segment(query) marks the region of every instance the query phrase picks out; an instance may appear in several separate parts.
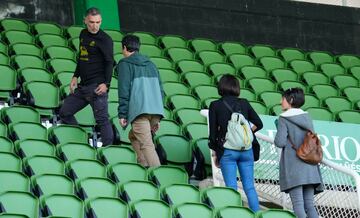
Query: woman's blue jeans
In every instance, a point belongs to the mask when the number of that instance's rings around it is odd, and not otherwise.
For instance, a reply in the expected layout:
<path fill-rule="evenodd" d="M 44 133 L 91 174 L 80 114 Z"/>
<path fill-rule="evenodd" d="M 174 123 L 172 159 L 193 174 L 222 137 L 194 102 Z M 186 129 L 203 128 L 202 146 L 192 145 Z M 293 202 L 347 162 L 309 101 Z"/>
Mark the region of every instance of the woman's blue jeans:
<path fill-rule="evenodd" d="M 249 206 L 254 212 L 259 211 L 259 202 L 258 198 L 257 193 L 254 186 L 254 162 L 253 153 L 252 149 L 245 151 L 240 151 L 225 149 L 224 153 L 220 160 L 220 165 L 221 169 L 225 182 L 226 186 L 237 190 L 237 168 L 240 174 L 242 184 L 248 200 Z"/>

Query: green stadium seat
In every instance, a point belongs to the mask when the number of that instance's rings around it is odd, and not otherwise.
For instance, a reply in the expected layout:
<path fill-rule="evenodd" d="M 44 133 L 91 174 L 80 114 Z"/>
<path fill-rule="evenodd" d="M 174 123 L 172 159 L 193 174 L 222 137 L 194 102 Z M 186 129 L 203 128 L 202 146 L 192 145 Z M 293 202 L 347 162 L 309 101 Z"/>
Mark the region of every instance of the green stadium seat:
<path fill-rule="evenodd" d="M 264 91 L 266 92 L 262 92 L 259 96 L 259 99 L 264 103 L 267 108 L 270 108 L 280 103 L 282 98 L 282 94 L 280 92 L 270 91 Z"/>
<path fill-rule="evenodd" d="M 79 46 L 80 42 L 80 39 L 77 37 L 73 37 L 75 38 L 70 38 L 68 41 L 69 47 L 73 49 L 75 51 L 79 52 L 80 50 Z M 114 45 L 115 47 L 115 42 Z M 114 52 L 115 54 L 115 51 Z"/>
<path fill-rule="evenodd" d="M 10 61 L 10 59 L 8 55 L 1 52 L 0 53 L 0 64 L 3 65 L 9 65 Z"/>
<path fill-rule="evenodd" d="M 153 217 L 171 218 L 172 216 L 172 211 L 170 207 L 164 202 L 159 200 L 151 200 L 147 199 L 149 200 L 142 200 L 138 201 L 133 204 L 130 205 L 130 210 L 132 215 L 137 217 L 146 218 L 155 218 Z"/>
<path fill-rule="evenodd" d="M 200 114 L 200 110 L 199 109 L 187 108 L 182 108 L 178 110 L 177 109 L 174 115 L 174 118 L 183 126 L 193 122 L 201 123 L 205 123 L 206 125 L 207 121 L 206 118 Z"/>
<path fill-rule="evenodd" d="M 151 182 L 147 181 L 140 181 L 132 180 L 134 181 L 129 181 L 120 185 L 119 188 L 119 193 L 122 199 L 128 203 L 135 202 L 139 200 L 149 199 L 154 200 L 159 200 L 160 196 L 158 188 Z"/>
<path fill-rule="evenodd" d="M 353 110 L 342 110 L 344 111 L 340 111 L 337 115 L 337 119 L 342 122 L 349 123 L 360 124 L 360 115 L 359 111 Z"/>
<path fill-rule="evenodd" d="M 329 78 L 327 76 L 320 72 L 315 72 L 309 71 L 311 72 L 306 72 L 302 74 L 302 80 L 306 85 L 310 87 L 314 85 L 321 84 L 329 84 Z"/>
<path fill-rule="evenodd" d="M 108 102 L 108 111 L 110 120 L 115 117 L 118 117 L 118 102 L 116 101 L 110 101 L 112 102 Z"/>
<path fill-rule="evenodd" d="M 74 195 L 57 194 L 53 194 L 53 195 L 46 196 L 40 200 L 40 208 L 42 209 L 44 218 L 45 217 L 51 216 L 68 217 L 84 217 L 84 204 L 79 198 Z"/>
<path fill-rule="evenodd" d="M 54 156 L 55 154 L 55 146 L 46 140 L 32 139 L 26 139 L 22 140 L 19 140 L 15 142 L 15 149 L 18 154 L 23 158 L 30 157 L 35 155 L 39 155 Z"/>
<path fill-rule="evenodd" d="M 303 60 L 305 59 L 305 55 L 303 51 L 299 49 L 295 48 L 284 48 L 277 51 L 277 55 L 283 59 L 284 61 L 289 62 L 293 61 L 294 60 Z"/>
<path fill-rule="evenodd" d="M 113 180 L 119 184 L 122 184 L 128 182 L 128 181 L 139 180 L 147 181 L 147 171 L 144 167 L 139 164 L 135 163 L 124 163 L 118 162 L 118 163 L 108 166 L 108 177 L 113 179 Z"/>
<path fill-rule="evenodd" d="M 0 182 L 1 180 L 0 193 L 2 193 L 8 191 L 30 192 L 30 181 L 28 177 L 21 172 L 19 172 L 8 170 L 0 170 Z"/>
<path fill-rule="evenodd" d="M 6 152 L 0 152 L 0 170 L 17 171 L 21 172 L 22 168 L 22 162 L 20 158 L 16 155 L 14 153 Z"/>
<path fill-rule="evenodd" d="M 208 66 L 208 70 L 209 74 L 214 75 L 212 76 L 216 77 L 220 75 L 229 74 L 235 75 L 236 73 L 236 69 L 232 66 L 230 64 L 224 63 L 213 63 Z"/>
<path fill-rule="evenodd" d="M 119 119 L 117 116 L 111 119 L 111 123 L 112 123 L 115 135 L 114 140 L 117 144 L 119 142 L 129 144 L 131 143 L 128 136 L 129 132 L 131 128 L 131 125 L 128 125 L 125 130 L 120 126 Z"/>
<path fill-rule="evenodd" d="M 270 110 L 269 114 L 276 116 L 280 116 L 281 112 L 282 114 L 283 112 L 281 104 L 277 104 L 270 108 Z"/>
<path fill-rule="evenodd" d="M 53 79 L 54 83 L 58 85 L 59 87 L 70 84 L 71 78 L 72 78 L 74 73 L 72 72 L 66 71 L 62 71 L 64 72 L 58 72 L 53 74 Z"/>
<path fill-rule="evenodd" d="M 113 54 L 117 54 L 122 53 L 122 43 L 120 42 L 114 41 L 113 44 Z M 76 41 L 78 40 L 74 40 L 75 42 L 73 43 L 77 43 L 77 44 L 79 48 L 79 42 Z M 76 50 L 79 52 L 79 49 Z"/>
<path fill-rule="evenodd" d="M 136 163 L 137 159 L 135 152 L 131 148 L 123 146 L 118 146 L 112 145 L 110 146 L 103 147 L 99 149 L 98 150 L 98 154 L 99 158 L 97 158 L 103 162 L 103 163 L 107 165 L 111 165 L 122 162 L 125 163 Z"/>
<path fill-rule="evenodd" d="M 28 31 L 30 30 L 30 26 L 29 23 L 24 20 L 20 19 L 12 18 L 4 18 L 6 19 L 2 19 L 0 22 L 1 29 L 6 31 L 7 30 L 15 30 Z"/>
<path fill-rule="evenodd" d="M 175 70 L 171 69 L 164 69 L 160 68 L 159 70 L 158 68 L 159 72 L 160 78 L 162 82 L 179 82 L 180 75 L 179 77 L 179 75 Z"/>
<path fill-rule="evenodd" d="M 232 64 L 233 64 L 236 69 L 238 70 L 243 67 L 246 66 L 250 66 L 255 65 L 255 60 L 251 56 L 244 54 L 232 54 L 227 57 L 227 61 Z"/>
<path fill-rule="evenodd" d="M 12 91 L 16 90 L 16 86 L 17 72 L 11 67 L 7 65 L 0 65 L 0 99 L 7 101 L 11 99 L 12 97 L 11 91 Z"/>
<path fill-rule="evenodd" d="M 69 37 L 70 38 L 74 38 L 74 37 L 78 38 L 80 34 L 80 32 L 85 28 L 81 26 L 71 25 L 73 26 L 69 26 L 66 30 L 67 34 Z"/>
<path fill-rule="evenodd" d="M 87 217 L 96 218 L 94 217 L 101 218 L 114 218 L 125 217 L 129 217 L 129 210 L 127 204 L 121 200 L 117 198 L 99 197 L 90 200 L 86 202 L 85 208 L 86 214 L 87 212 Z"/>
<path fill-rule="evenodd" d="M 108 92 L 108 101 L 117 101 L 118 103 L 119 99 L 118 94 L 118 89 L 116 88 L 110 88 Z"/>
<path fill-rule="evenodd" d="M 35 68 L 41 68 L 45 69 L 45 61 L 41 58 L 37 56 L 29 55 L 16 55 L 11 58 L 12 66 L 13 66 L 18 70 L 20 70 L 28 67 Z"/>
<path fill-rule="evenodd" d="M 301 88 L 304 92 L 305 93 L 307 92 L 306 85 L 299 81 L 288 81 L 286 80 L 282 82 L 279 85 L 279 91 L 284 91 L 290 88 L 294 88 L 296 87 Z"/>
<path fill-rule="evenodd" d="M 37 44 L 41 46 L 43 48 L 45 48 L 49 46 L 68 46 L 68 43 L 66 39 L 59 35 L 51 34 L 41 34 L 36 36 L 36 40 Z"/>
<path fill-rule="evenodd" d="M 285 62 L 280 59 L 281 58 L 275 57 L 270 57 L 266 56 L 264 57 L 260 57 L 258 61 L 261 66 L 268 72 L 272 72 L 270 71 L 277 69 L 281 69 L 286 68 Z"/>
<path fill-rule="evenodd" d="M 321 84 L 317 84 L 319 85 L 313 85 L 311 88 L 312 92 L 319 98 L 319 100 L 323 101 L 325 98 L 330 97 L 338 96 L 338 89 L 331 85 Z"/>
<path fill-rule="evenodd" d="M 164 118 L 167 119 L 173 119 L 173 115 L 171 110 L 166 107 L 164 107 Z"/>
<path fill-rule="evenodd" d="M 60 158 L 66 162 L 78 159 L 91 159 L 96 160 L 97 153 L 94 147 L 92 147 L 88 144 L 78 143 L 73 143 L 69 142 L 67 143 L 59 144 L 56 146 L 57 150 L 57 154 Z"/>
<path fill-rule="evenodd" d="M 358 110 L 359 108 L 360 110 L 360 101 L 359 101 L 355 104 Z"/>
<path fill-rule="evenodd" d="M 228 56 L 234 54 L 246 54 L 247 50 L 246 46 L 244 44 L 237 42 L 223 42 L 218 45 L 218 50 L 222 52 L 224 55 Z"/>
<path fill-rule="evenodd" d="M 158 46 L 151 44 L 141 44 L 140 50 L 139 52 L 144 55 L 150 57 L 159 57 L 163 55 L 162 52 L 162 51 Z"/>
<path fill-rule="evenodd" d="M 72 180 L 68 177 L 64 175 L 54 174 L 41 174 L 39 175 L 33 176 L 31 179 L 31 186 L 34 194 L 39 197 L 42 196 L 50 195 L 55 194 L 67 194 L 71 195 L 74 194 L 74 185 Z"/>
<path fill-rule="evenodd" d="M 5 45 L 5 43 L 1 41 L 1 38 L 0 40 L 0 52 L 6 54 L 8 54 L 8 47 L 6 43 Z"/>
<path fill-rule="evenodd" d="M 269 74 L 270 78 L 277 82 L 278 84 L 286 80 L 295 81 L 299 80 L 298 79 L 298 75 L 293 71 L 289 69 L 273 69 Z"/>
<path fill-rule="evenodd" d="M 232 218 L 238 216 L 244 218 L 256 218 L 256 216 L 254 212 L 250 209 L 246 207 L 231 206 L 227 206 L 227 207 L 222 208 L 217 211 L 216 216 L 220 218 Z"/>
<path fill-rule="evenodd" d="M 141 44 L 156 44 L 156 36 L 151 33 L 147 32 L 142 32 L 138 31 L 131 34 L 138 36 L 140 39 Z"/>
<path fill-rule="evenodd" d="M 267 78 L 267 72 L 262 68 L 258 66 L 245 66 L 241 68 L 239 72 L 240 77 L 245 79 L 247 82 L 249 79 L 256 78 Z"/>
<path fill-rule="evenodd" d="M 201 191 L 201 195 L 202 201 L 211 207 L 211 208 L 218 209 L 229 206 L 242 206 L 242 198 L 239 192 L 238 192 L 231 188 L 225 187 L 210 187 L 212 188 L 208 188 Z"/>
<path fill-rule="evenodd" d="M 29 218 L 27 215 L 14 213 L 2 213 L 1 215 L 0 213 L 0 217 L 3 218 Z"/>
<path fill-rule="evenodd" d="M 25 68 L 23 69 L 18 71 L 18 79 L 20 83 L 30 82 L 33 81 L 38 81 L 52 83 L 53 81 L 53 76 L 51 73 L 44 69 L 40 68 Z"/>
<path fill-rule="evenodd" d="M 49 70 L 54 73 L 56 73 L 64 71 L 74 72 L 76 68 L 76 62 L 72 60 L 68 59 L 58 58 L 54 58 L 56 59 L 51 59 L 46 62 Z"/>
<path fill-rule="evenodd" d="M 28 43 L 32 44 L 35 43 L 35 39 L 30 33 L 26 31 L 9 30 L 2 33 L 4 42 L 10 45 L 12 44 L 19 43 Z"/>
<path fill-rule="evenodd" d="M 178 82 L 164 82 L 163 85 L 163 89 L 166 96 L 169 97 L 172 95 L 177 94 L 189 94 L 189 89 L 185 84 Z"/>
<path fill-rule="evenodd" d="M 36 35 L 44 34 L 48 34 L 63 35 L 63 31 L 62 27 L 55 23 L 45 22 L 44 22 L 33 23 L 32 28 L 33 30 Z"/>
<path fill-rule="evenodd" d="M 334 62 L 334 58 L 329 52 L 321 51 L 312 51 L 307 54 L 308 59 L 312 61 L 316 66 L 326 63 L 332 63 Z"/>
<path fill-rule="evenodd" d="M 258 95 L 265 91 L 276 91 L 276 85 L 272 80 L 265 78 L 261 78 L 255 77 L 257 78 L 252 78 L 248 80 L 248 87 L 253 90 L 254 90 L 255 94 Z M 249 98 L 248 100 L 250 100 Z"/>
<path fill-rule="evenodd" d="M 187 47 L 187 43 L 185 39 L 181 36 L 175 35 L 165 35 L 158 38 L 158 39 L 160 47 L 164 48 L 181 47 L 185 48 Z"/>
<path fill-rule="evenodd" d="M 248 52 L 256 58 L 260 58 L 266 56 L 276 56 L 276 52 L 275 51 L 271 46 L 265 45 L 254 45 L 250 47 L 249 48 Z"/>
<path fill-rule="evenodd" d="M 296 217 L 294 213 L 286 210 L 278 209 L 268 209 L 264 211 L 260 211 L 258 215 L 259 218 L 294 218 Z"/>
<path fill-rule="evenodd" d="M 305 100 L 304 104 L 301 108 L 304 110 L 305 110 L 310 107 L 320 107 L 320 101 L 316 96 L 309 94 L 305 94 Z"/>
<path fill-rule="evenodd" d="M 87 144 L 88 142 L 88 137 L 86 131 L 81 128 L 76 126 L 66 125 L 60 125 L 58 126 L 54 126 L 49 129 L 48 134 L 49 141 L 50 141 L 57 145 L 58 144 L 62 144 L 71 142 L 74 143 L 83 143 Z"/>
<path fill-rule="evenodd" d="M 325 99 L 324 100 L 324 105 L 328 107 L 331 112 L 335 115 L 339 112 L 345 110 L 350 110 L 352 109 L 352 105 L 350 101 L 347 98 L 343 97 L 329 97 Z"/>
<path fill-rule="evenodd" d="M 360 81 L 360 66 L 356 66 L 352 67 L 348 69 L 349 73 L 350 74 L 356 78 Z"/>
<path fill-rule="evenodd" d="M 217 47 L 214 41 L 213 41 L 209 39 L 196 38 L 196 39 L 189 40 L 188 47 L 194 51 L 194 52 L 198 52 L 202 51 L 209 50 L 217 51 Z"/>
<path fill-rule="evenodd" d="M 58 46 L 50 46 L 46 48 L 45 49 L 45 55 L 46 59 L 50 59 L 59 58 L 65 59 L 76 60 L 76 55 L 74 51 L 68 47 Z"/>
<path fill-rule="evenodd" d="M 90 104 L 89 104 L 75 114 L 74 116 L 79 126 L 83 128 L 90 134 L 92 134 L 93 130 L 92 128 L 94 128 L 96 124 L 96 122 L 92 108 Z"/>
<path fill-rule="evenodd" d="M 359 57 L 352 55 L 345 54 L 341 55 L 336 58 L 339 63 L 346 69 L 350 68 L 354 66 L 360 65 L 360 58 L 357 58 Z"/>
<path fill-rule="evenodd" d="M 191 176 L 193 172 L 193 160 L 192 147 L 188 140 L 182 136 L 174 135 L 160 135 L 156 140 L 157 145 L 156 149 L 161 151 L 159 157 L 163 164 L 171 165 L 176 166 L 183 168 L 188 172 L 189 176 Z"/>
<path fill-rule="evenodd" d="M 257 101 L 249 101 L 249 102 L 251 106 L 255 111 L 257 114 L 261 114 L 265 115 L 269 114 L 267 112 L 268 110 L 266 106 L 261 102 Z"/>
<path fill-rule="evenodd" d="M 357 79 L 350 75 L 337 75 L 332 78 L 333 84 L 341 90 L 345 89 L 345 88 L 353 86 L 354 87 L 358 86 L 359 88 L 359 81 Z"/>
<path fill-rule="evenodd" d="M 183 108 L 193 108 L 198 109 L 200 108 L 200 104 L 198 99 L 191 95 L 180 94 L 176 94 L 171 96 L 168 98 L 168 104 L 169 108 L 175 110 Z"/>
<path fill-rule="evenodd" d="M 199 139 L 204 138 L 208 138 L 208 128 L 207 124 L 201 123 L 190 123 L 184 127 L 184 130 L 185 136 L 194 142 Z"/>
<path fill-rule="evenodd" d="M 118 190 L 116 184 L 109 179 L 107 178 L 88 177 L 82 179 L 78 182 L 76 183 L 75 188 L 76 186 L 76 191 L 81 199 L 85 200 L 88 199 L 100 197 L 107 197 L 116 198 L 118 193 Z"/>
<path fill-rule="evenodd" d="M 30 176 L 43 174 L 47 173 L 52 174 L 59 174 L 64 175 L 65 169 L 64 164 L 61 160 L 56 157 L 52 156 L 39 155 L 35 155 L 24 159 L 24 164 L 23 162 L 24 167 L 24 171 Z"/>
<path fill-rule="evenodd" d="M 315 71 L 315 67 L 311 62 L 304 60 L 294 60 L 290 62 L 289 63 L 289 67 L 300 76 L 304 73 L 310 71 Z"/>
<path fill-rule="evenodd" d="M 333 63 L 323 63 L 325 64 L 321 64 L 320 67 L 321 71 L 328 77 L 331 79 L 333 77 L 337 75 L 341 75 L 345 73 L 345 69 L 341 66 L 339 64 Z"/>
<path fill-rule="evenodd" d="M 156 137 L 161 136 L 166 134 L 177 135 L 181 135 L 181 126 L 173 120 L 170 120 L 162 119 L 160 123 L 160 128 L 156 133 Z"/>
<path fill-rule="evenodd" d="M 108 34 L 112 39 L 115 43 L 115 41 L 117 42 L 121 42 L 123 38 L 124 34 L 121 32 L 117 30 L 105 29 L 104 32 Z"/>
<path fill-rule="evenodd" d="M 360 87 L 356 86 L 354 87 L 350 87 L 344 88 L 343 92 L 348 99 L 349 100 L 353 103 L 355 103 L 359 101 L 360 101 Z"/>
<path fill-rule="evenodd" d="M 15 213 L 25 215 L 29 217 L 38 217 L 39 213 L 39 202 L 37 198 L 30 193 L 28 192 L 7 191 L 0 194 L 0 214 L 5 212 L 8 213 Z"/>
<path fill-rule="evenodd" d="M 225 58 L 221 53 L 217 51 L 212 51 L 204 50 L 202 51 L 201 51 L 196 54 L 196 58 L 200 60 L 203 64 L 205 66 L 207 66 L 214 63 L 221 63 L 225 62 Z"/>
<path fill-rule="evenodd" d="M 214 217 L 213 212 L 207 205 L 200 203 L 183 203 L 175 208 L 174 213 L 175 216 L 184 218 L 201 217 L 206 218 L 210 218 Z"/>
<path fill-rule="evenodd" d="M 122 58 L 124 58 L 123 54 L 121 53 L 114 53 L 114 60 L 117 64 Z"/>
<path fill-rule="evenodd" d="M 16 44 L 12 44 L 9 48 L 9 54 L 12 55 L 32 55 L 37 56 L 41 58 L 43 54 L 42 51 L 42 49 L 38 46 L 34 44 L 30 43 L 14 43 Z"/>
<path fill-rule="evenodd" d="M 163 57 L 150 57 L 150 59 L 156 66 L 158 68 L 173 69 L 173 65 L 172 62 L 170 62 L 167 58 Z"/>
<path fill-rule="evenodd" d="M 192 60 L 194 59 L 194 55 L 192 51 L 191 52 L 188 48 L 182 47 L 171 47 L 165 50 L 165 55 L 168 57 L 175 63 L 181 60 Z"/>
<path fill-rule="evenodd" d="M 13 139 L 14 141 L 16 140 L 31 139 L 35 139 L 46 140 L 47 138 L 47 131 L 46 127 L 45 127 L 39 123 L 25 122 L 16 122 L 18 123 L 13 123 L 9 124 L 8 129 L 9 127 L 9 137 Z"/>
<path fill-rule="evenodd" d="M 314 120 L 332 121 L 334 120 L 334 116 L 333 115 L 328 109 L 320 107 L 309 107 L 305 110 L 310 114 L 310 117 Z"/>
<path fill-rule="evenodd" d="M 66 172 L 75 182 L 87 177 L 93 177 L 106 178 L 106 167 L 100 162 L 96 160 L 84 159 L 78 159 L 66 163 Z"/>
<path fill-rule="evenodd" d="M 183 73 L 181 76 L 182 81 L 186 84 L 191 88 L 192 88 L 199 85 L 212 85 L 212 77 L 208 74 L 204 72 L 192 71 L 188 71 L 190 72 Z"/>
<path fill-rule="evenodd" d="M 153 168 L 149 168 L 148 172 L 149 180 L 153 182 L 159 187 L 161 188 L 174 184 L 188 184 L 189 180 L 187 172 L 183 169 L 178 167 L 165 165 L 164 165 L 157 167 Z"/>
<path fill-rule="evenodd" d="M 212 102 L 216 100 L 221 99 L 218 97 L 212 97 L 205 99 L 202 103 L 202 108 L 207 109 L 210 107 L 211 102 Z"/>
<path fill-rule="evenodd" d="M 176 63 L 176 70 L 181 73 L 184 73 L 190 71 L 195 71 L 204 72 L 205 69 L 203 65 L 199 62 L 195 60 L 181 60 Z"/>
<path fill-rule="evenodd" d="M 193 185 L 187 184 L 172 184 L 162 189 L 162 193 L 163 199 L 173 207 L 184 203 L 199 203 L 201 202 L 199 190 Z"/>
<path fill-rule="evenodd" d="M 12 141 L 6 137 L 2 136 L 0 136 L 0 152 L 10 152 L 10 153 L 14 151 L 14 145 Z"/>
<path fill-rule="evenodd" d="M 199 98 L 202 102 L 203 101 L 208 98 L 215 97 L 220 97 L 220 94 L 219 96 L 217 88 L 216 86 L 208 85 L 199 85 L 195 87 L 192 90 L 195 96 Z"/>
<path fill-rule="evenodd" d="M 0 137 L 8 137 L 8 129 L 6 124 L 1 121 L 0 122 Z"/>
<path fill-rule="evenodd" d="M 242 88 L 246 85 L 243 84 L 245 84 L 245 80 L 241 79 L 239 76 L 235 75 L 234 75 L 237 79 L 239 83 L 241 89 Z M 224 74 L 219 74 L 221 75 L 217 75 L 214 79 L 214 84 L 217 85 L 218 85 L 218 84 L 220 80 Z"/>

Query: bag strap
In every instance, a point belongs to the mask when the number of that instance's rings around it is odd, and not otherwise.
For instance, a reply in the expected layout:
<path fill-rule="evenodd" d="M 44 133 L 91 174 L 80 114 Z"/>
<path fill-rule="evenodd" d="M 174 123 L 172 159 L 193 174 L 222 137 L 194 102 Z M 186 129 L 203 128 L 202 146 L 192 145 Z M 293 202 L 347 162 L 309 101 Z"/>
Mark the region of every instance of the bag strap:
<path fill-rule="evenodd" d="M 283 116 L 284 119 L 295 125 L 304 130 L 312 132 L 312 131 L 308 129 L 303 127 L 292 121 L 291 120 L 284 117 Z M 292 146 L 293 149 L 297 150 L 294 143 L 292 141 L 289 136 L 287 137 Z"/>
<path fill-rule="evenodd" d="M 234 112 L 232 108 L 226 101 L 222 99 L 223 104 L 224 103 L 228 110 L 229 110 L 233 113 Z"/>

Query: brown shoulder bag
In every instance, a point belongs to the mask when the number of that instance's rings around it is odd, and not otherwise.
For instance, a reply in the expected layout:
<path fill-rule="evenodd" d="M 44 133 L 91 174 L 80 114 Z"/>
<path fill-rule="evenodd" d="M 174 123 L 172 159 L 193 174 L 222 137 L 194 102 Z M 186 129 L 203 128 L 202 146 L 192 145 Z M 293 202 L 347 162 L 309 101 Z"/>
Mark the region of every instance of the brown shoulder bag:
<path fill-rule="evenodd" d="M 292 146 L 296 151 L 297 156 L 306 163 L 315 165 L 321 162 L 322 158 L 323 158 L 323 154 L 321 142 L 316 134 L 311 131 L 307 129 L 306 128 L 307 132 L 305 136 L 303 142 L 297 150 L 294 144 L 288 136 L 288 138 Z M 302 129 L 304 129 L 304 128 L 291 121 L 287 119 L 288 121 L 293 123 L 298 126 Z"/>

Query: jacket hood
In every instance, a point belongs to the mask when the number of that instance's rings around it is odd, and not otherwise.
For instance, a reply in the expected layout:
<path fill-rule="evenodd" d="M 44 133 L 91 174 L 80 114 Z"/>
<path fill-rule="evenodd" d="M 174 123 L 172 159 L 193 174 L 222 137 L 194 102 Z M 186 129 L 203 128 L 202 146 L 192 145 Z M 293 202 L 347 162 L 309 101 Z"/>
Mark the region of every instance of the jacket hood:
<path fill-rule="evenodd" d="M 310 117 L 307 112 L 306 112 L 299 108 L 292 108 L 280 114 L 280 116 L 296 124 L 305 129 L 312 130 L 311 122 Z"/>
<path fill-rule="evenodd" d="M 130 63 L 141 66 L 145 66 L 149 64 L 150 62 L 149 58 L 145 56 L 140 54 L 137 52 L 134 53 L 128 57 L 127 58 L 123 58 L 121 61 Z"/>

